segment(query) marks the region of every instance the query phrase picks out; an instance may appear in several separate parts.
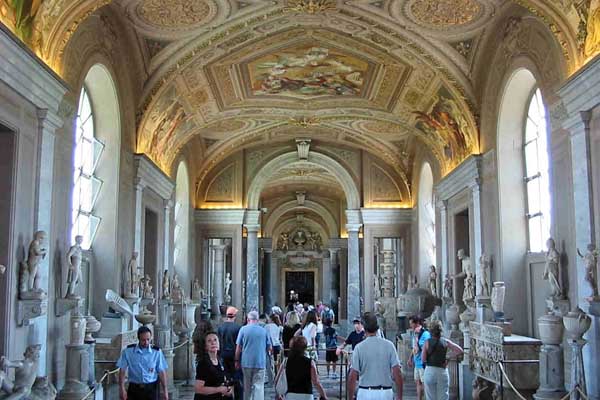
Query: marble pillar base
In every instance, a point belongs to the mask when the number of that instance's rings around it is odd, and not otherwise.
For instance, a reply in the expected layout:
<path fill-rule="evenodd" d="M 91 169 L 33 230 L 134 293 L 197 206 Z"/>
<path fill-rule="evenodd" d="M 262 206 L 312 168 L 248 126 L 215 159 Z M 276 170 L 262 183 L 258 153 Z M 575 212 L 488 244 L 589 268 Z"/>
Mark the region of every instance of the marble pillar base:
<path fill-rule="evenodd" d="M 568 299 L 547 298 L 546 303 L 548 310 L 552 311 L 555 315 L 560 316 L 564 316 L 569 312 L 570 308 L 570 304 Z"/>
<path fill-rule="evenodd" d="M 477 296 L 476 301 L 476 320 L 481 323 L 493 320 L 494 316 L 494 311 L 492 310 L 490 297 Z"/>
<path fill-rule="evenodd" d="M 591 301 L 584 305 L 584 310 L 591 318 L 591 325 L 584 337 L 588 342 L 583 348 L 583 357 L 587 386 L 587 393 L 590 400 L 600 400 L 600 379 L 597 378 L 600 376 L 600 364 L 598 357 L 600 354 L 600 301 Z"/>
<path fill-rule="evenodd" d="M 544 400 L 547 399 L 561 399 L 566 393 L 564 386 L 564 361 L 562 348 L 558 345 L 542 345 L 540 352 L 540 367 L 539 371 L 540 381 L 540 385 L 534 396 L 534 399 Z"/>
<path fill-rule="evenodd" d="M 88 393 L 90 389 L 87 383 L 89 379 L 89 346 L 84 344 L 85 345 L 67 345 L 66 380 L 65 385 L 59 393 L 58 392 L 57 400 L 80 400 Z"/>

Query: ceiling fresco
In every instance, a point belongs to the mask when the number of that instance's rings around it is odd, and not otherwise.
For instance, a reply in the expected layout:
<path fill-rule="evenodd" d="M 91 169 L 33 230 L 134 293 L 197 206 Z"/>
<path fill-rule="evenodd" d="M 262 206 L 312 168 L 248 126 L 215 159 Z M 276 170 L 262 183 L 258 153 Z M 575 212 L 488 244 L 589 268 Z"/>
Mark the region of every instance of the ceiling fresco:
<path fill-rule="evenodd" d="M 180 154 L 194 142 L 211 149 L 195 160 L 200 181 L 221 161 L 242 148 L 285 141 L 297 136 L 317 138 L 328 143 L 342 143 L 374 153 L 410 185 L 415 148 L 423 144 L 439 163 L 442 175 L 449 172 L 468 155 L 479 152 L 479 82 L 474 74 L 474 61 L 484 53 L 480 46 L 490 27 L 498 28 L 502 11 L 516 3 L 547 27 L 562 50 L 570 75 L 600 52 L 600 0 L 344 0 L 77 0 L 0 0 L 0 20 L 60 75 L 65 76 L 64 54 L 70 40 L 86 20 L 106 7 L 138 36 L 135 44 L 142 47 L 146 73 L 142 96 L 138 99 L 136 152 L 145 153 L 168 174 Z"/>

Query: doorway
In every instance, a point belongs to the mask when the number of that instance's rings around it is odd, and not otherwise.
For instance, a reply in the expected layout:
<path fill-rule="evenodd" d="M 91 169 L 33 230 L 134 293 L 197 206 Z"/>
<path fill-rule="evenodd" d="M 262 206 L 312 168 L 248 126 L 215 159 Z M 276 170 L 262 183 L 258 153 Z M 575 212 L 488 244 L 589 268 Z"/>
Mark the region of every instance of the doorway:
<path fill-rule="evenodd" d="M 315 271 L 285 271 L 285 290 L 286 302 L 290 302 L 290 292 L 293 290 L 298 296 L 298 301 L 303 304 L 307 303 L 311 305 L 315 304 Z"/>

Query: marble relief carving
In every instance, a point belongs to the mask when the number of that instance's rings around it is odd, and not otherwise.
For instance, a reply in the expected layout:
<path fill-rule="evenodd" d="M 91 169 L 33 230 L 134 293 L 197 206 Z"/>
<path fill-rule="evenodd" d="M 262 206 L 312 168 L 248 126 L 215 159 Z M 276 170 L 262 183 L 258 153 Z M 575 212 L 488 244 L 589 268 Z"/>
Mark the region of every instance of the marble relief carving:
<path fill-rule="evenodd" d="M 137 10 L 139 16 L 149 23 L 157 25 L 161 27 L 184 26 L 197 24 L 204 21 L 210 14 L 210 7 L 206 0 L 146 0 L 139 3 Z"/>
<path fill-rule="evenodd" d="M 418 0 L 412 0 L 409 6 L 410 12 L 417 22 L 438 27 L 441 27 L 466 24 L 478 17 L 482 10 L 481 4 L 475 0 L 430 0 L 426 1 Z"/>

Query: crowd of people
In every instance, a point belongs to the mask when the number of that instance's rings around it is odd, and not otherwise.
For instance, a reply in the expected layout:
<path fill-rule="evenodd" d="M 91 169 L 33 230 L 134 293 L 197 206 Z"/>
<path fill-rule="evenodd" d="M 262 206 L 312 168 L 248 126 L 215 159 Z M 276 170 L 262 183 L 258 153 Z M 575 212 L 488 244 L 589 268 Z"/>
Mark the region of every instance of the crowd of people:
<path fill-rule="evenodd" d="M 227 308 L 225 318 L 215 331 L 209 321 L 204 322 L 194 340 L 194 350 L 197 355 L 196 365 L 195 400 L 237 399 L 260 400 L 265 399 L 265 382 L 275 386 L 278 400 L 312 400 L 314 388 L 322 400 L 328 398 L 321 383 L 317 366 L 320 351 L 325 351 L 325 363 L 328 378 L 339 379 L 336 369 L 341 352 L 349 355 L 349 369 L 346 377 L 348 393 L 353 393 L 357 400 L 383 400 L 402 399 L 403 387 L 401 367 L 395 345 L 383 337 L 376 314 L 369 312 L 353 320 L 353 329 L 347 337 L 339 335 L 334 323 L 336 317 L 328 306 L 320 304 L 316 307 L 291 303 L 285 313 L 276 305 L 269 315 L 260 315 L 255 311 L 250 311 L 243 326 L 236 322 L 238 311 L 233 305 Z M 426 330 L 422 317 L 414 316 L 409 319 L 412 336 L 412 355 L 408 363 L 413 367 L 418 399 L 444 400 L 449 398 L 449 380 L 447 368 L 448 353 L 462 354 L 460 346 L 443 337 L 441 325 L 436 322 Z M 164 399 L 168 400 L 167 385 L 167 364 L 161 350 L 151 344 L 151 331 L 145 326 L 138 330 L 138 344 L 131 345 L 123 351 L 117 364 L 120 369 L 119 390 L 121 400 L 158 400 L 161 385 Z M 125 388 L 125 374 L 128 374 L 129 387 Z"/>

